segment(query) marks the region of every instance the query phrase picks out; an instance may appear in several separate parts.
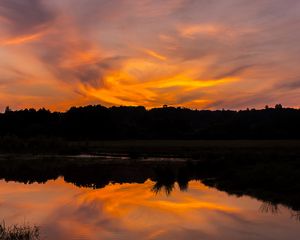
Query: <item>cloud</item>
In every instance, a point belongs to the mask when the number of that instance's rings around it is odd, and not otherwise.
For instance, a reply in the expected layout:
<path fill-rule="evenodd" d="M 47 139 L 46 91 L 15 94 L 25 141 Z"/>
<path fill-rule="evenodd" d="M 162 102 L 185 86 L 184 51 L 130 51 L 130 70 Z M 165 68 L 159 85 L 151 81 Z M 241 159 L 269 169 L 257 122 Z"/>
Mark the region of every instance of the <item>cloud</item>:
<path fill-rule="evenodd" d="M 54 19 L 54 14 L 49 11 L 43 4 L 43 1 L 39 0 L 24 0 L 20 1 L 16 0 L 1 0 L 0 5 L 0 12 L 1 18 L 5 19 L 7 23 L 6 31 L 7 30 L 14 35 L 18 34 L 17 35 L 35 32 L 39 31 L 40 29 L 44 27 L 50 22 Z"/>
<path fill-rule="evenodd" d="M 276 87 L 281 88 L 287 90 L 298 90 L 300 87 L 300 78 L 298 78 L 296 79 L 288 80 L 278 84 Z"/>
<path fill-rule="evenodd" d="M 253 1 L 239 0 L 218 1 L 168 0 L 142 1 L 120 0 L 88 0 L 88 2 L 79 0 L 55 0 L 51 1 L 37 0 L 2 0 L 0 4 L 0 27 L 1 31 L 0 46 L 0 68 L 13 67 L 32 77 L 21 80 L 13 72 L 5 71 L 5 79 L 16 79 L 12 81 L 29 81 L 56 89 L 61 95 L 62 89 L 67 99 L 56 108 L 72 103 L 81 104 L 97 102 L 108 105 L 145 105 L 152 108 L 164 104 L 183 105 L 200 108 L 207 107 L 247 107 L 249 97 L 256 100 L 252 103 L 257 107 L 266 105 L 264 101 L 283 102 L 294 105 L 298 97 L 292 101 L 289 94 L 295 86 L 292 82 L 288 89 L 289 82 L 285 84 L 282 79 L 296 79 L 299 75 L 300 34 L 298 30 L 300 2 L 295 0 L 257 0 Z M 53 100 L 45 98 L 45 106 L 55 106 L 57 98 L 52 90 Z M 12 97 L 7 97 L 7 105 L 14 101 Z M 30 91 L 23 93 L 19 88 L 19 95 L 29 95 Z M 7 89 L 15 86 L 5 81 Z M 283 93 L 282 89 L 281 85 L 285 85 Z M 44 102 L 41 95 L 40 103 Z"/>
<path fill-rule="evenodd" d="M 198 35 L 204 35 L 215 36 L 219 36 L 225 32 L 225 29 L 221 29 L 223 28 L 217 25 L 201 24 L 199 24 L 197 25 L 181 26 L 178 31 L 179 31 L 179 34 L 187 38 L 194 38 Z"/>

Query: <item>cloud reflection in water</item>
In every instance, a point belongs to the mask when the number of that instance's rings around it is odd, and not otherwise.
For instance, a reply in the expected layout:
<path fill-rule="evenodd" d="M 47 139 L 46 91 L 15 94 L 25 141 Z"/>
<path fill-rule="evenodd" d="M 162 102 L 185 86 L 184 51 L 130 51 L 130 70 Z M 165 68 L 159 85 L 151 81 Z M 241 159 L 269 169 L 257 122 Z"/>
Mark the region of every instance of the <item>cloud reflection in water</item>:
<path fill-rule="evenodd" d="M 78 188 L 71 184 L 65 183 L 62 178 L 55 181 L 50 181 L 43 185 L 36 184 L 28 185 L 1 182 L 0 194 L 1 198 L 0 209 L 3 217 L 8 223 L 21 222 L 25 220 L 42 226 L 42 234 L 49 239 L 162 239 L 221 239 L 249 239 L 295 239 L 299 233 L 299 223 L 290 219 L 289 213 L 284 208 L 279 215 L 274 216 L 270 213 L 259 213 L 260 202 L 246 197 L 237 198 L 207 187 L 201 183 L 194 181 L 189 182 L 189 191 L 180 191 L 177 182 L 171 195 L 166 195 L 164 191 L 152 192 L 154 182 L 148 180 L 143 184 L 110 184 L 101 189 Z"/>

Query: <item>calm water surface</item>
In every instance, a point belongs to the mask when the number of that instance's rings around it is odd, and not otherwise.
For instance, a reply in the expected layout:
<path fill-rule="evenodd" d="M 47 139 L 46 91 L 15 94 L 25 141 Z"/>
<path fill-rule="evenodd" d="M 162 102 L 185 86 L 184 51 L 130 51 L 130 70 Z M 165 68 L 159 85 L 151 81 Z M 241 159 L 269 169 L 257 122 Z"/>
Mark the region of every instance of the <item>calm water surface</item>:
<path fill-rule="evenodd" d="M 110 184 L 101 189 L 80 188 L 65 182 L 62 177 L 54 181 L 49 181 L 45 184 L 35 184 L 27 185 L 19 183 L 0 181 L 0 208 L 1 218 L 10 224 L 27 222 L 41 226 L 42 236 L 46 239 L 65 240 L 102 239 L 183 239 L 221 239 L 225 240 L 246 239 L 300 239 L 300 222 L 291 216 L 291 212 L 283 207 L 275 209 L 268 205 L 248 197 L 238 198 L 208 187 L 197 181 L 190 181 L 188 191 L 180 191 L 177 185 L 169 196 L 163 191 L 156 193 L 152 191 L 154 183 L 149 180 L 142 184 Z"/>

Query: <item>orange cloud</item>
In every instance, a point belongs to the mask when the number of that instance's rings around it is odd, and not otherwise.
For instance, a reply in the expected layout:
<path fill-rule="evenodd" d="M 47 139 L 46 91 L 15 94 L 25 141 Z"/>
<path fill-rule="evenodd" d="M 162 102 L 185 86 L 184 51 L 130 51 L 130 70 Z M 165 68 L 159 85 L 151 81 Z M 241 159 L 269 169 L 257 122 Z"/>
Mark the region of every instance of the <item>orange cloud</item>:
<path fill-rule="evenodd" d="M 24 43 L 36 41 L 40 39 L 43 35 L 43 33 L 35 33 L 37 34 L 32 34 L 28 35 L 15 37 L 13 38 L 0 41 L 0 45 L 15 45 L 24 44 Z"/>
<path fill-rule="evenodd" d="M 168 58 L 154 51 L 146 49 L 145 52 L 147 54 L 150 56 L 151 56 L 159 60 L 166 61 L 167 59 Z"/>
<path fill-rule="evenodd" d="M 82 65 L 86 65 L 93 64 L 99 61 L 100 61 L 101 58 L 99 57 L 101 56 L 98 50 L 78 50 L 74 49 L 68 57 L 67 55 L 65 59 L 62 59 L 62 61 L 60 64 L 61 67 L 66 68 L 74 68 Z"/>
<path fill-rule="evenodd" d="M 0 5 L 0 62 L 1 108 L 10 105 L 13 109 L 24 107 L 46 107 L 55 110 L 65 110 L 73 104 L 80 105 L 89 104 L 122 105 L 144 105 L 148 107 L 162 106 L 164 104 L 186 106 L 197 108 L 230 108 L 261 107 L 279 102 L 285 105 L 297 106 L 299 102 L 299 78 L 299 37 L 297 25 L 299 15 L 296 11 L 298 2 L 291 0 L 293 4 L 273 4 L 269 2 L 261 3 L 238 4 L 238 0 L 219 3 L 210 3 L 203 1 L 195 1 L 191 4 L 186 4 L 186 0 L 142 0 L 138 2 L 112 0 L 105 4 L 100 0 L 85 4 L 79 0 L 69 1 L 62 0 L 48 1 L 29 0 L 19 1 L 1 0 Z M 286 10 L 285 18 L 275 21 L 271 14 L 264 15 L 265 9 L 274 9 L 274 17 Z"/>
<path fill-rule="evenodd" d="M 198 25 L 194 25 L 182 26 L 178 28 L 179 32 L 183 37 L 192 38 L 199 34 L 210 35 L 216 35 L 221 34 L 224 30 L 221 26 L 217 25 L 209 24 L 196 24 Z"/>
<path fill-rule="evenodd" d="M 197 71 L 183 68 L 182 69 L 167 63 L 163 65 L 158 63 L 142 59 L 136 59 L 134 60 L 127 60 L 122 66 L 122 68 L 116 71 L 108 73 L 102 78 L 103 86 L 99 88 L 95 88 L 85 84 L 80 86 L 81 91 L 87 96 L 91 96 L 104 102 L 110 105 L 114 104 L 121 105 L 144 105 L 147 107 L 154 107 L 161 106 L 161 103 L 170 104 L 176 104 L 178 97 L 186 92 L 198 90 L 201 92 L 201 89 L 212 89 L 215 87 L 238 81 L 239 77 L 229 77 L 221 79 L 209 80 L 196 79 Z M 191 101 L 197 106 L 200 107 L 208 100 L 200 99 L 195 99 Z M 164 95 L 161 91 L 165 91 Z"/>

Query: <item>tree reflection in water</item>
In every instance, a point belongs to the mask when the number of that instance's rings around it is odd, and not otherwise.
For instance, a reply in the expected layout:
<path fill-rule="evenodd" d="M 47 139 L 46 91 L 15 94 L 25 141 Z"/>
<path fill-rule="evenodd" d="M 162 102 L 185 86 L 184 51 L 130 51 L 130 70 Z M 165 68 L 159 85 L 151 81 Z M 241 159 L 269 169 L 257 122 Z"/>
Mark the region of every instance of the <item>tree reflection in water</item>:
<path fill-rule="evenodd" d="M 194 180 L 202 181 L 205 185 L 216 188 L 229 194 L 234 195 L 241 196 L 245 195 L 253 197 L 264 202 L 259 210 L 264 213 L 280 214 L 279 204 L 281 204 L 291 209 L 293 218 L 300 220 L 300 191 L 298 168 L 293 169 L 288 165 L 284 164 L 273 166 L 273 161 L 268 162 L 268 174 L 266 174 L 266 162 L 259 163 L 254 160 L 245 162 L 215 161 L 174 161 L 170 162 L 166 161 L 138 161 L 140 160 L 122 162 L 118 161 L 114 162 L 105 160 L 92 160 L 55 158 L 51 159 L 36 158 L 23 160 L 3 159 L 0 162 L 0 178 L 9 181 L 15 181 L 28 184 L 36 182 L 43 183 L 57 178 L 62 175 L 65 181 L 74 184 L 79 187 L 102 188 L 111 183 L 143 183 L 149 179 L 155 183 L 151 190 L 156 194 L 163 192 L 169 196 L 175 188 L 175 184 L 177 183 L 181 191 L 187 191 L 188 187 L 189 181 Z"/>

